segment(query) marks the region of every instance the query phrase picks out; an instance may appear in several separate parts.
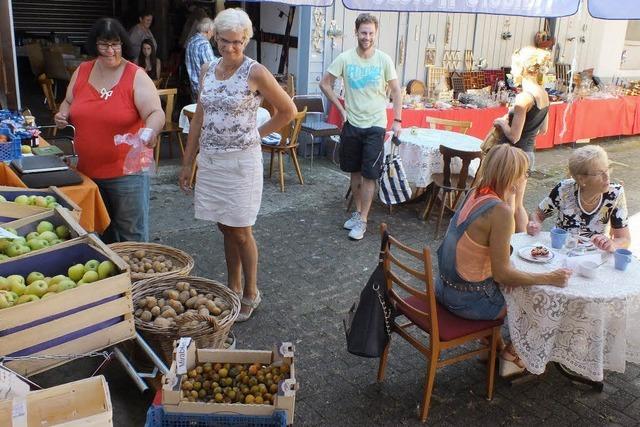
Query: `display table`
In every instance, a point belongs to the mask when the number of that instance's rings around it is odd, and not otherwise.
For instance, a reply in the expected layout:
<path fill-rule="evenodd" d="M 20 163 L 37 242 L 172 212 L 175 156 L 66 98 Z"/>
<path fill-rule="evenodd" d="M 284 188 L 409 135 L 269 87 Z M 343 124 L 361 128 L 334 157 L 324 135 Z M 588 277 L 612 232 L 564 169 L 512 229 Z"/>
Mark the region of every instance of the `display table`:
<path fill-rule="evenodd" d="M 481 140 L 472 136 L 454 132 L 434 129 L 411 129 L 400 134 L 400 141 L 399 152 L 408 182 L 418 187 L 427 187 L 431 182 L 431 175 L 435 173 L 442 173 L 444 168 L 442 156 L 439 150 L 440 145 L 463 151 L 480 151 Z M 459 173 L 462 165 L 461 158 L 453 158 L 452 163 L 452 173 Z M 470 174 L 474 177 L 479 165 L 479 158 L 470 163 Z"/>
<path fill-rule="evenodd" d="M 105 205 L 102 199 L 97 185 L 88 177 L 78 172 L 83 179 L 82 184 L 59 187 L 59 189 L 78 205 L 82 210 L 80 221 L 80 225 L 88 232 L 92 232 L 103 233 L 111 222 Z M 8 165 L 0 161 L 0 185 L 26 188 L 26 186 Z"/>
<path fill-rule="evenodd" d="M 512 341 L 519 356 L 529 371 L 534 374 L 542 374 L 549 362 L 558 362 L 575 372 L 594 381 L 602 381 L 604 369 L 624 373 L 626 361 L 640 363 L 640 331 L 637 327 L 640 321 L 640 263 L 635 257 L 625 272 L 615 270 L 612 254 L 606 263 L 597 269 L 595 278 L 586 278 L 574 272 L 565 288 L 549 286 L 514 287 L 502 290 L 507 304 L 508 325 Z M 523 260 L 517 255 L 518 250 L 526 246 L 541 243 L 550 247 L 550 238 L 548 232 L 533 237 L 523 233 L 515 234 L 510 241 L 514 249 L 511 259 L 517 269 L 533 273 L 547 272 L 562 267 L 566 257 L 560 251 L 554 250 L 554 259 L 548 263 L 535 263 Z"/>

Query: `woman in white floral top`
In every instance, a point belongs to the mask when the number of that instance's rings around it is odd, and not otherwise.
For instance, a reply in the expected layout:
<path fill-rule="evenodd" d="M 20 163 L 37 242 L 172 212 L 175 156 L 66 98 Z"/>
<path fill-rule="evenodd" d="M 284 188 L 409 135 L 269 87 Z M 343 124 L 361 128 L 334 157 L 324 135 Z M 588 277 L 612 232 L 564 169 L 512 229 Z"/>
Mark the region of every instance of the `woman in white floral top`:
<path fill-rule="evenodd" d="M 527 232 L 534 236 L 540 231 L 542 222 L 557 210 L 556 226 L 568 230 L 578 230 L 579 235 L 590 238 L 598 249 L 612 252 L 616 249 L 629 247 L 630 241 L 630 234 L 628 226 L 628 216 L 624 189 L 622 185 L 610 182 L 610 172 L 608 156 L 605 150 L 598 146 L 589 145 L 575 150 L 569 158 L 569 170 L 572 178 L 561 181 L 539 205 L 527 227 Z"/>

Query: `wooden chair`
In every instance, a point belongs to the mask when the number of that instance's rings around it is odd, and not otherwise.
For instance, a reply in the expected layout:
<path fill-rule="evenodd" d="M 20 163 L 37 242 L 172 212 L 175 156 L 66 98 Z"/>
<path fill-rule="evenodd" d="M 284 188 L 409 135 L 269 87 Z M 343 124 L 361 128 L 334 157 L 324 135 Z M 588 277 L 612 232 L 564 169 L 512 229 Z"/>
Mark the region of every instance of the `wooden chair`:
<path fill-rule="evenodd" d="M 177 135 L 178 142 L 180 147 L 181 153 L 184 154 L 184 145 L 182 139 L 182 131 L 178 124 L 172 121 L 173 113 L 177 92 L 177 88 L 171 88 L 169 89 L 158 89 L 157 92 L 160 98 L 165 100 L 165 105 L 164 109 L 165 115 L 165 124 L 163 129 L 158 136 L 159 140 L 156 146 L 156 168 L 158 167 L 160 156 L 160 147 L 163 135 L 167 135 L 169 142 L 169 155 L 172 156 L 171 135 Z"/>
<path fill-rule="evenodd" d="M 48 78 L 55 80 L 70 81 L 71 77 L 71 74 L 64 62 L 62 51 L 55 49 L 46 49 L 43 51 L 44 59 L 44 72 Z"/>
<path fill-rule="evenodd" d="M 486 386 L 488 399 L 492 400 L 493 394 L 497 348 L 503 320 L 467 320 L 454 315 L 436 301 L 430 250 L 425 247 L 420 251 L 407 246 L 388 234 L 386 224 L 382 223 L 381 228 L 382 237 L 388 236 L 388 242 L 382 256 L 386 282 L 389 299 L 398 316 L 391 323 L 391 333 L 396 333 L 423 354 L 427 360 L 426 382 L 420 409 L 420 420 L 426 422 L 437 369 L 452 364 L 477 356 L 488 353 Z M 456 355 L 440 359 L 442 351 L 451 349 L 483 338 L 487 339 L 487 344 L 480 344 L 479 348 L 459 354 L 456 350 Z M 378 383 L 383 380 L 392 338 L 385 348 L 380 361 L 377 378 Z M 425 345 L 407 329 L 414 326 L 419 330 L 429 335 L 429 342 Z M 421 290 L 411 285 L 417 280 L 425 288 Z M 399 316 L 404 316 L 408 321 L 400 323 Z M 412 260 L 410 264 L 405 264 L 404 259 Z M 413 267 L 418 262 L 419 267 Z"/>
<path fill-rule="evenodd" d="M 472 126 L 472 122 L 468 121 L 460 121 L 444 119 L 434 117 L 426 116 L 426 122 L 427 126 L 432 129 L 443 129 L 448 131 L 452 131 L 464 134 L 466 134 Z"/>
<path fill-rule="evenodd" d="M 277 153 L 279 160 L 279 175 L 281 192 L 284 192 L 284 163 L 283 158 L 284 154 L 289 154 L 301 185 L 305 184 L 304 183 L 296 152 L 298 145 L 297 141 L 299 136 L 302 124 L 306 115 L 306 108 L 296 114 L 293 121 L 284 127 L 278 133 L 282 136 L 279 145 L 273 145 L 261 143 L 262 151 L 271 153 L 269 173 L 269 179 L 272 176 L 274 160 L 274 154 Z"/>
<path fill-rule="evenodd" d="M 46 76 L 45 74 L 40 74 L 37 79 L 39 84 L 41 88 L 49 111 L 51 115 L 52 119 L 59 110 L 59 106 L 56 100 L 53 87 L 54 81 Z M 52 131 L 52 135 L 55 136 L 57 135 L 57 128 L 53 126 Z"/>
<path fill-rule="evenodd" d="M 406 92 L 410 95 L 415 95 L 426 96 L 427 92 L 425 84 L 422 81 L 418 80 L 410 80 L 407 85 L 406 90 Z"/>
<path fill-rule="evenodd" d="M 482 151 L 470 152 L 457 150 L 441 145 L 439 149 L 442 155 L 444 168 L 442 173 L 432 174 L 431 177 L 433 185 L 431 196 L 421 216 L 423 220 L 427 220 L 438 196 L 441 190 L 443 194 L 440 212 L 436 227 L 436 239 L 438 235 L 445 207 L 453 211 L 457 205 L 461 195 L 466 194 L 472 187 L 475 178 L 469 176 L 469 168 L 472 160 L 482 158 Z M 459 174 L 451 174 L 451 162 L 455 157 L 462 159 L 462 166 Z"/>
<path fill-rule="evenodd" d="M 41 44 L 37 42 L 34 43 L 28 44 L 27 43 L 26 48 L 31 70 L 35 77 L 39 79 L 39 76 L 45 72 L 44 61 L 44 56 L 43 49 Z"/>

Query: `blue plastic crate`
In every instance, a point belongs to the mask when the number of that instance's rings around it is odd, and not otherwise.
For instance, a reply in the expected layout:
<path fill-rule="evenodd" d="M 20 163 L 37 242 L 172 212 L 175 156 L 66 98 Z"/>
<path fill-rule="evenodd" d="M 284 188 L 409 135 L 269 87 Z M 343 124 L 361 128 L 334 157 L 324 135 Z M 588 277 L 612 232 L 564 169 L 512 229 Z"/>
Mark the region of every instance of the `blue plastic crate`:
<path fill-rule="evenodd" d="M 192 414 L 165 412 L 161 406 L 152 405 L 147 412 L 145 427 L 249 427 L 286 427 L 287 415 L 285 410 L 276 410 L 272 415 L 266 416 L 245 415 L 221 413 L 211 414 Z"/>
<path fill-rule="evenodd" d="M 9 142 L 4 143 L 0 143 L 0 161 L 10 161 L 21 157 L 21 144 L 20 139 L 16 138 L 7 128 L 0 128 L 0 135 L 4 135 L 8 137 Z"/>

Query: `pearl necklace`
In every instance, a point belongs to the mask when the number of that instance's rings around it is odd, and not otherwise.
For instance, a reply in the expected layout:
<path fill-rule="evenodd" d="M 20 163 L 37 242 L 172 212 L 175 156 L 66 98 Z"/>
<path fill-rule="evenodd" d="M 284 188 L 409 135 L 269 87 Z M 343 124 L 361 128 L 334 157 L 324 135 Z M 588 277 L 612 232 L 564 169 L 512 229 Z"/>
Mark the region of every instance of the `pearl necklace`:
<path fill-rule="evenodd" d="M 589 205 L 593 204 L 597 199 L 597 203 L 595 206 L 592 211 L 588 212 L 583 206 L 581 199 L 582 199 L 580 186 L 578 189 L 578 204 L 580 208 L 585 214 L 590 215 L 596 212 L 598 208 L 599 208 L 602 201 L 603 196 L 602 193 L 601 193 L 596 196 L 590 201 L 586 201 Z"/>

